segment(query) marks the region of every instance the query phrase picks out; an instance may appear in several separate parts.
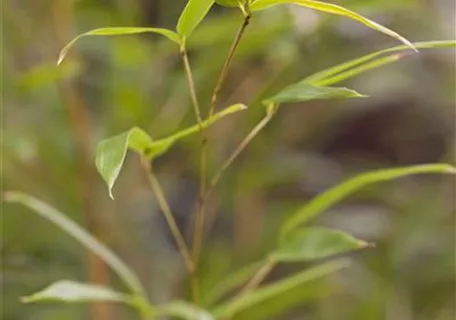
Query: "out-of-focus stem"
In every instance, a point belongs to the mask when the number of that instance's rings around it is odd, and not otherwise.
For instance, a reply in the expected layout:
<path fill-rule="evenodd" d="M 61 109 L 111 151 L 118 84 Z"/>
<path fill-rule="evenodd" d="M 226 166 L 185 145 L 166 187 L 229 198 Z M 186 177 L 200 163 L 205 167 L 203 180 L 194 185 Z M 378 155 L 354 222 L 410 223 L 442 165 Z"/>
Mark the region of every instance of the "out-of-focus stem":
<path fill-rule="evenodd" d="M 277 263 L 276 261 L 270 258 L 268 258 L 267 262 L 260 268 L 241 290 L 238 295 L 239 296 L 240 296 L 244 295 L 258 287 L 261 282 L 263 281 L 276 265 Z"/>
<path fill-rule="evenodd" d="M 149 159 L 145 158 L 141 158 L 141 163 L 146 173 L 151 187 L 154 193 L 158 203 L 161 209 L 169 227 L 174 238 L 179 251 L 189 272 L 193 274 L 194 265 L 190 256 L 188 248 L 180 231 L 173 214 L 172 213 L 169 205 L 164 195 L 164 193 L 158 180 L 155 175 L 151 164 Z"/>
<path fill-rule="evenodd" d="M 208 193 L 206 189 L 207 164 L 208 152 L 208 140 L 206 135 L 203 135 L 201 153 L 201 161 L 200 159 L 202 181 L 204 181 L 204 185 L 200 188 L 200 194 L 198 208 L 195 219 L 193 237 L 193 258 L 197 266 L 203 237 L 206 212 L 206 203 Z M 243 9 L 244 19 L 237 33 L 223 66 L 213 91 L 208 115 L 209 119 L 214 114 L 219 94 L 223 86 L 236 51 L 248 25 L 249 25 L 251 16 L 248 6 L 248 1 L 246 1 Z"/>
<path fill-rule="evenodd" d="M 212 191 L 213 188 L 217 185 L 221 178 L 224 173 L 239 155 L 250 143 L 267 124 L 268 124 L 272 117 L 272 115 L 267 115 L 260 120 L 260 121 L 250 132 L 241 142 L 236 148 L 229 158 L 225 160 L 223 164 L 213 177 L 210 183 L 207 194 Z"/>
<path fill-rule="evenodd" d="M 195 115 L 198 123 L 201 136 L 200 170 L 200 175 L 199 198 L 198 203 L 201 203 L 201 200 L 206 191 L 206 171 L 207 164 L 206 166 L 205 148 L 207 140 L 206 135 L 206 130 L 202 123 L 201 112 L 198 101 L 194 79 L 187 52 L 185 45 L 185 39 L 183 39 L 180 50 L 181 55 L 184 66 Z M 194 241 L 192 248 L 193 248 L 192 255 L 194 269 L 191 275 L 190 281 L 192 292 L 193 301 L 198 305 L 199 299 L 197 270 L 198 262 L 198 250 L 194 250 L 197 246 Z M 199 225 L 199 219 L 201 216 L 200 211 L 198 211 L 195 218 L 195 225 Z M 193 238 L 195 241 L 196 237 Z"/>
<path fill-rule="evenodd" d="M 275 109 L 267 113 L 257 124 L 241 142 L 236 148 L 229 158 L 227 158 L 223 164 L 218 170 L 215 174 L 211 181 L 205 194 L 202 203 L 205 205 L 211 193 L 215 188 L 225 172 L 231 165 L 240 154 L 263 129 L 271 120 L 275 113 Z M 208 224 L 210 228 L 216 218 L 213 216 Z"/>
<path fill-rule="evenodd" d="M 147 175 L 151 187 L 161 210 L 169 227 L 175 241 L 178 249 L 182 257 L 190 275 L 190 281 L 193 299 L 195 303 L 199 303 L 199 294 L 197 277 L 195 265 L 192 259 L 187 245 L 178 226 L 168 203 L 166 199 L 162 188 L 157 178 L 154 173 L 150 160 L 143 157 L 141 160 L 141 164 Z"/>
<path fill-rule="evenodd" d="M 244 19 L 236 35 L 223 66 L 213 91 L 211 99 L 211 103 L 209 112 L 209 116 L 212 116 L 214 114 L 219 94 L 223 86 L 236 51 L 244 34 L 246 29 L 250 22 L 251 14 L 247 7 L 244 15 Z"/>
<path fill-rule="evenodd" d="M 184 66 L 185 71 L 189 89 L 193 107 L 196 118 L 196 119 L 200 125 L 202 122 L 201 111 L 199 105 L 197 96 L 196 91 L 196 87 L 194 82 L 194 78 L 192 72 L 190 64 L 188 57 L 188 54 L 185 45 L 185 40 L 182 40 L 183 44 L 181 45 L 180 50 L 181 55 Z"/>
<path fill-rule="evenodd" d="M 76 144 L 77 166 L 77 181 L 82 202 L 85 222 L 88 230 L 97 237 L 103 239 L 102 230 L 102 221 L 98 217 L 95 203 L 94 195 L 96 195 L 96 174 L 91 157 L 92 135 L 93 130 L 90 122 L 90 118 L 86 104 L 80 90 L 73 84 L 63 80 L 58 84 L 58 88 L 63 101 L 67 109 L 71 130 Z M 55 0 L 53 6 L 53 16 L 59 50 L 72 37 L 74 27 L 71 2 L 62 0 Z M 103 285 L 107 285 L 109 281 L 109 275 L 106 264 L 95 255 L 90 252 L 88 254 L 88 264 L 89 282 Z M 109 305 L 105 303 L 96 303 L 92 305 L 91 314 L 91 319 L 102 320 L 108 320 L 112 318 L 111 311 Z"/>

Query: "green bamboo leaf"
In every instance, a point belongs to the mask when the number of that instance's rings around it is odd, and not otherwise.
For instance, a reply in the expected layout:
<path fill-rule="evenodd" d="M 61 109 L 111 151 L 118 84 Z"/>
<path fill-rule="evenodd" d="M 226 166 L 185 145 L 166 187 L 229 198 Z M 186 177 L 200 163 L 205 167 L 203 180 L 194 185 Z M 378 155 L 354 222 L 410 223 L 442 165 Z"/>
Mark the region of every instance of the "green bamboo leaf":
<path fill-rule="evenodd" d="M 410 56 L 410 51 L 399 53 L 389 55 L 391 56 L 384 57 L 370 61 L 358 66 L 348 70 L 335 75 L 336 76 L 326 78 L 315 82 L 316 84 L 324 86 L 329 85 L 343 81 L 354 77 L 358 75 L 366 72 L 394 62 L 399 60 L 405 57 Z"/>
<path fill-rule="evenodd" d="M 156 314 L 158 316 L 170 316 L 181 319 L 188 320 L 215 320 L 213 316 L 209 312 L 194 305 L 183 301 L 176 301 L 168 304 L 164 306 L 158 308 Z"/>
<path fill-rule="evenodd" d="M 341 231 L 318 227 L 311 227 L 294 231 L 289 235 L 271 255 L 272 259 L 279 262 L 288 262 L 307 261 L 324 258 L 334 255 L 367 247 L 369 243 L 357 239 L 352 236 Z"/>
<path fill-rule="evenodd" d="M 349 264 L 348 260 L 344 259 L 334 261 L 325 263 L 319 266 L 308 269 L 297 274 L 278 281 L 269 285 L 264 286 L 240 296 L 234 298 L 230 301 L 219 306 L 214 310 L 213 314 L 218 318 L 229 318 L 242 311 L 274 297 L 284 294 L 284 293 L 310 281 L 318 279 L 328 275 L 348 266 Z"/>
<path fill-rule="evenodd" d="M 182 139 L 200 131 L 201 128 L 206 128 L 213 124 L 222 118 L 228 115 L 247 109 L 247 106 L 240 104 L 234 104 L 215 114 L 211 117 L 203 121 L 202 121 L 201 125 L 199 124 L 194 125 L 186 129 L 180 131 L 168 137 L 157 140 L 155 140 L 147 151 L 146 154 L 147 157 L 152 159 L 162 154 L 168 150 L 173 144 Z"/>
<path fill-rule="evenodd" d="M 21 298 L 21 301 L 25 303 L 46 302 L 63 302 L 70 303 L 93 302 L 107 301 L 108 302 L 116 302 L 129 303 L 132 301 L 132 297 L 115 291 L 110 288 L 101 286 L 82 283 L 66 280 L 61 280 L 34 294 Z"/>
<path fill-rule="evenodd" d="M 56 225 L 83 245 L 104 261 L 110 266 L 130 289 L 136 295 L 144 297 L 147 301 L 145 292 L 139 280 L 132 270 L 108 248 L 96 239 L 83 228 L 68 218 L 67 216 L 46 204 L 28 195 L 21 192 L 10 192 L 4 193 L 4 200 L 13 203 L 19 203 L 29 208 L 43 218 Z"/>
<path fill-rule="evenodd" d="M 286 103 L 303 102 L 312 100 L 331 99 L 341 99 L 365 97 L 365 96 L 353 90 L 342 87 L 329 87 L 317 86 L 301 81 L 287 87 L 275 95 L 262 101 L 267 105 L 274 104 Z"/>
<path fill-rule="evenodd" d="M 159 28 L 132 27 L 131 27 L 111 27 L 107 28 L 103 28 L 95 29 L 85 33 L 81 34 L 76 37 L 65 46 L 60 52 L 57 64 L 61 64 L 67 54 L 69 50 L 77 41 L 83 37 L 90 36 L 110 36 L 125 35 L 145 33 L 154 33 L 162 35 L 166 37 L 175 43 L 180 44 L 179 35 L 172 31 L 167 29 Z"/>
<path fill-rule="evenodd" d="M 312 218 L 316 216 L 354 192 L 369 185 L 386 181 L 392 180 L 411 175 L 433 173 L 440 173 L 445 174 L 447 173 L 456 174 L 456 168 L 446 164 L 429 164 L 425 165 L 420 165 L 390 169 L 378 170 L 361 174 L 326 191 L 315 198 L 306 205 L 302 207 L 285 221 L 281 229 L 281 239 L 283 240 L 294 230 Z"/>
<path fill-rule="evenodd" d="M 229 7 L 242 7 L 243 3 L 243 0 L 215 0 L 216 3 L 222 6 Z"/>
<path fill-rule="evenodd" d="M 262 10 L 275 5 L 284 4 L 293 4 L 328 13 L 343 16 L 359 22 L 368 27 L 397 39 L 415 51 L 417 50 L 408 40 L 397 33 L 377 23 L 341 6 L 324 2 L 312 0 L 255 0 L 250 6 L 250 10 L 255 11 Z"/>
<path fill-rule="evenodd" d="M 205 296 L 203 300 L 207 305 L 211 305 L 218 301 L 225 295 L 237 288 L 248 281 L 265 263 L 265 261 L 261 260 L 246 266 L 228 275 L 224 280 L 219 283 Z"/>
<path fill-rule="evenodd" d="M 409 50 L 408 46 L 401 45 L 377 51 L 335 66 L 316 73 L 304 79 L 305 82 L 315 85 L 330 85 L 358 74 L 378 67 L 388 63 L 391 63 L 407 55 L 402 51 Z M 427 49 L 448 48 L 456 46 L 456 41 L 452 40 L 447 40 L 443 41 L 434 41 L 416 42 L 412 44 L 418 49 Z M 343 76 L 340 74 L 346 71 L 357 66 L 360 66 L 359 72 L 353 71 Z M 389 53 L 393 53 L 381 59 L 373 60 Z M 367 61 L 370 67 L 366 66 Z M 338 73 L 339 74 L 336 79 L 335 77 Z"/>
<path fill-rule="evenodd" d="M 214 0 L 189 0 L 180 17 L 177 24 L 177 30 L 178 34 L 184 38 L 188 38 L 197 26 L 204 18 L 214 3 Z"/>
<path fill-rule="evenodd" d="M 118 177 L 126 156 L 127 150 L 130 149 L 144 156 L 148 149 L 152 147 L 152 138 L 145 132 L 141 129 L 136 127 L 99 143 L 96 154 L 96 167 L 108 187 L 110 197 L 113 198 L 112 189 L 116 180 Z"/>
<path fill-rule="evenodd" d="M 139 128 L 135 127 L 127 131 L 105 140 L 99 143 L 96 154 L 96 167 L 108 187 L 110 197 L 113 198 L 112 190 L 122 168 L 128 149 L 136 152 L 147 159 L 151 160 L 163 154 L 178 141 L 195 133 L 199 132 L 201 128 L 205 128 L 213 124 L 224 117 L 247 108 L 244 104 L 236 104 L 228 107 L 205 120 L 200 124 L 194 125 L 186 129 L 179 131 L 171 136 L 154 141 L 146 132 Z"/>

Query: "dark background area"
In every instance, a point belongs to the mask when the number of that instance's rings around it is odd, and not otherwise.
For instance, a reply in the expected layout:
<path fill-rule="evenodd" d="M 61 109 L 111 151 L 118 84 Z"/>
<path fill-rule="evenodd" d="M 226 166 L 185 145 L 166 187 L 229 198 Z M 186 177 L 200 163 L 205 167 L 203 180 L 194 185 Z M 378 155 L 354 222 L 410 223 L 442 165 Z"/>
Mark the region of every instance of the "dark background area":
<path fill-rule="evenodd" d="M 90 229 L 131 265 L 140 275 L 155 304 L 187 296 L 186 272 L 135 155 L 130 155 L 114 189 L 115 201 L 110 200 L 105 185 L 92 167 L 96 142 L 137 125 L 158 139 L 195 122 L 181 61 L 175 46 L 163 38 L 152 35 L 84 38 L 77 44 L 61 67 L 55 66 L 59 50 L 76 35 L 94 28 L 113 26 L 155 26 L 173 29 L 185 0 L 31 1 L 7 0 L 2 3 L 2 70 L 3 78 L 2 179 L 4 188 L 25 191 L 53 205 Z M 342 101 L 321 101 L 283 106 L 275 119 L 229 169 L 210 202 L 209 215 L 217 218 L 205 243 L 201 269 L 203 294 L 232 271 L 260 257 L 274 242 L 280 221 L 313 196 L 355 174 L 373 169 L 434 162 L 455 163 L 455 50 L 428 50 L 342 83 L 371 98 Z M 339 228 L 365 240 L 376 243 L 376 247 L 353 254 L 353 266 L 322 281 L 313 282 L 241 315 L 238 319 L 409 320 L 450 320 L 455 318 L 455 256 L 454 181 L 448 176 L 418 176 L 366 188 L 323 214 L 314 224 Z M 249 106 L 248 110 L 223 119 L 210 129 L 210 173 L 214 172 L 264 113 L 261 99 L 308 75 L 353 58 L 399 44 L 392 39 L 350 21 L 291 6 L 281 6 L 255 15 L 238 51 L 220 100 L 220 105 L 242 102 Z M 59 279 L 98 280 L 121 289 L 117 279 L 89 257 L 73 239 L 27 210 L 17 206 L 5 205 L 2 214 L 2 320 L 88 319 L 90 310 L 84 306 L 49 305 L 21 305 L 18 297 L 34 292 Z M 450 0 L 339 0 L 335 2 L 378 21 L 414 41 L 455 39 L 455 2 Z M 190 57 L 202 106 L 209 105 L 211 91 L 241 19 L 238 11 L 215 6 L 189 42 Z M 177 144 L 154 165 L 182 229 L 190 231 L 192 213 L 198 192 L 199 138 L 197 134 Z M 137 319 L 128 309 L 110 306 L 110 319 Z M 277 268 L 267 280 L 274 280 L 306 266 L 296 265 Z"/>

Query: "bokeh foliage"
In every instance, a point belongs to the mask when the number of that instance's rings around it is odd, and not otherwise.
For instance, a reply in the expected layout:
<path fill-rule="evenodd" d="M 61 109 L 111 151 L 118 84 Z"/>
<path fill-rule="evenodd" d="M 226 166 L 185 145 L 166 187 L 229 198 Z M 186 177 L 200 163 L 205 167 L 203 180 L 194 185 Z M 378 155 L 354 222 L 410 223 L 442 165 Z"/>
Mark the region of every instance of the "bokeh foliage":
<path fill-rule="evenodd" d="M 86 141 L 95 156 L 95 142 L 138 125 L 158 138 L 195 123 L 184 75 L 175 45 L 157 36 L 145 35 L 81 41 L 59 69 L 55 65 L 60 48 L 77 34 L 101 26 L 173 26 L 186 1 L 72 1 L 63 6 L 60 1 L 21 2 L 9 0 L 3 6 L 4 45 L 2 67 L 4 112 L 2 177 L 6 189 L 21 189 L 51 202 L 83 224 L 77 161 L 78 153 L 66 104 L 74 98 L 90 113 L 90 141 Z M 218 216 L 202 262 L 203 290 L 208 291 L 230 271 L 257 260 L 274 243 L 280 222 L 292 211 L 323 190 L 360 171 L 393 166 L 442 161 L 452 163 L 454 127 L 454 51 L 443 50 L 412 57 L 349 81 L 348 85 L 372 98 L 342 102 L 314 102 L 286 107 L 231 168 L 217 192 L 212 212 Z M 241 319 L 264 319 L 264 313 L 279 314 L 288 303 L 296 306 L 287 318 L 344 319 L 451 319 L 454 313 L 454 253 L 453 184 L 448 178 L 418 177 L 366 189 L 325 214 L 316 224 L 344 229 L 378 245 L 357 255 L 355 266 L 334 277 L 299 288 L 242 315 Z M 353 23 L 300 9 L 286 7 L 267 11 L 255 18 L 242 43 L 221 100 L 224 105 L 240 102 L 250 105 L 247 114 L 230 116 L 211 129 L 211 167 L 213 171 L 264 112 L 260 101 L 291 83 L 320 70 L 352 58 L 395 44 L 392 40 Z M 145 180 L 132 157 L 128 157 L 126 169 L 119 178 L 115 203 L 108 198 L 100 178 L 95 179 L 97 234 L 138 270 L 155 303 L 168 301 L 171 297 L 187 295 L 180 279 L 186 274 Z M 20 305 L 18 297 L 62 278 L 86 279 L 86 254 L 64 234 L 20 208 L 7 208 L 10 213 L 3 215 L 2 268 L 5 290 L 2 309 L 5 319 L 82 319 L 86 311 L 81 307 Z M 373 17 L 413 40 L 444 39 L 454 38 L 453 17 L 447 16 L 453 3 L 442 1 L 346 1 L 339 3 Z M 240 20 L 239 13 L 216 6 L 188 43 L 199 95 L 209 102 L 211 89 Z M 196 201 L 199 138 L 190 136 L 157 161 L 156 166 L 183 229 L 191 224 L 187 211 Z M 282 266 L 270 276 L 274 280 L 303 266 Z M 69 97 L 61 83 L 78 87 L 78 97 Z M 127 310 L 120 309 L 119 318 L 134 318 Z"/>

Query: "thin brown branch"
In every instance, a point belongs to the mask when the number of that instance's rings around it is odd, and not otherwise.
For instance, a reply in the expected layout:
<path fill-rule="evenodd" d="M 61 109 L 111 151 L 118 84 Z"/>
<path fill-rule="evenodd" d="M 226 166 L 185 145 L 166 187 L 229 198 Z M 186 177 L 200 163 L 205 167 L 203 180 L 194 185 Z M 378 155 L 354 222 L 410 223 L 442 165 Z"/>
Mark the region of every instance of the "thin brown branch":
<path fill-rule="evenodd" d="M 251 16 L 250 11 L 247 10 L 245 14 L 244 19 L 239 29 L 231 46 L 226 59 L 223 66 L 213 91 L 211 99 L 211 103 L 209 112 L 209 116 L 213 115 L 215 111 L 218 98 L 220 92 L 223 86 L 227 76 L 230 67 L 241 40 L 250 22 Z"/>
<path fill-rule="evenodd" d="M 259 284 L 263 281 L 276 265 L 277 262 L 271 258 L 268 258 L 267 262 L 262 266 L 240 291 L 238 295 L 238 296 L 242 296 L 250 292 L 259 286 Z"/>
<path fill-rule="evenodd" d="M 195 230 L 194 234 L 196 235 L 200 233 L 201 217 L 204 216 L 204 208 L 201 207 L 201 200 L 206 192 L 206 183 L 207 179 L 206 174 L 207 161 L 206 152 L 206 144 L 207 140 L 206 135 L 206 130 L 202 124 L 201 113 L 197 97 L 194 79 L 187 52 L 185 45 L 183 41 L 180 51 L 186 75 L 195 115 L 199 125 L 199 129 L 201 136 L 200 170 L 199 200 L 198 201 L 199 207 L 195 217 L 195 224 L 194 228 Z M 193 302 L 198 305 L 199 301 L 198 282 L 197 272 L 200 243 L 199 237 L 194 235 L 192 249 L 193 272 L 191 272 L 190 284 L 191 284 Z"/>
<path fill-rule="evenodd" d="M 195 115 L 198 122 L 201 125 L 202 121 L 201 112 L 197 96 L 195 82 L 194 84 L 194 79 L 190 64 L 188 57 L 188 54 L 185 46 L 185 42 L 181 45 L 180 52 L 184 66 L 185 71 L 189 88 L 190 94 Z M 202 125 L 201 127 L 203 130 Z"/>
<path fill-rule="evenodd" d="M 241 142 L 236 148 L 229 158 L 227 159 L 216 173 L 211 181 L 209 187 L 208 192 L 212 190 L 217 184 L 220 180 L 223 174 L 239 155 L 250 143 L 264 127 L 268 124 L 271 119 L 271 115 L 266 115 L 252 130 Z"/>
<path fill-rule="evenodd" d="M 193 236 L 192 251 L 192 256 L 194 260 L 196 265 L 198 265 L 199 258 L 201 247 L 203 231 L 204 231 L 204 221 L 205 213 L 204 197 L 207 192 L 206 190 L 207 162 L 207 141 L 206 137 L 203 137 L 201 149 L 200 162 L 200 191 L 198 201 L 198 208 L 195 216 Z"/>
<path fill-rule="evenodd" d="M 155 175 L 151 165 L 150 160 L 145 158 L 141 158 L 141 163 L 146 173 L 151 187 L 156 197 L 157 201 L 170 229 L 175 241 L 179 251 L 190 274 L 193 274 L 195 270 L 193 261 L 190 256 L 189 251 L 181 232 L 180 231 L 173 214 L 167 201 L 164 195 L 164 193 L 158 180 Z"/>
<path fill-rule="evenodd" d="M 276 110 L 274 106 L 271 106 L 271 109 L 267 113 L 257 124 L 241 142 L 236 148 L 229 158 L 227 158 L 223 164 L 218 170 L 215 174 L 211 181 L 205 194 L 203 200 L 203 204 L 206 204 L 209 197 L 211 193 L 215 188 L 225 172 L 231 165 L 240 154 L 263 129 L 266 125 L 270 122 L 274 115 Z M 214 223 L 215 217 L 211 217 L 211 222 L 210 220 L 209 227 Z"/>
<path fill-rule="evenodd" d="M 269 256 L 266 262 L 250 279 L 245 286 L 241 289 L 237 295 L 237 298 L 244 296 L 258 287 L 261 283 L 270 273 L 275 266 L 276 266 L 277 262 L 270 257 Z M 232 317 L 232 315 L 227 315 L 227 316 L 222 319 L 224 320 L 230 320 Z"/>
<path fill-rule="evenodd" d="M 196 265 L 198 262 L 199 256 L 201 249 L 202 240 L 204 232 L 204 228 L 206 212 L 206 201 L 208 193 L 206 189 L 207 164 L 208 152 L 208 140 L 206 135 L 203 135 L 202 142 L 200 166 L 201 170 L 201 177 L 202 185 L 200 188 L 200 194 L 198 204 L 198 209 L 195 218 L 193 237 L 193 258 Z M 249 9 L 244 10 L 245 14 L 243 22 L 237 33 L 223 66 L 220 74 L 218 78 L 212 94 L 209 112 L 209 117 L 213 116 L 216 106 L 219 94 L 224 84 L 227 74 L 236 51 L 248 25 L 249 25 L 251 16 Z"/>

